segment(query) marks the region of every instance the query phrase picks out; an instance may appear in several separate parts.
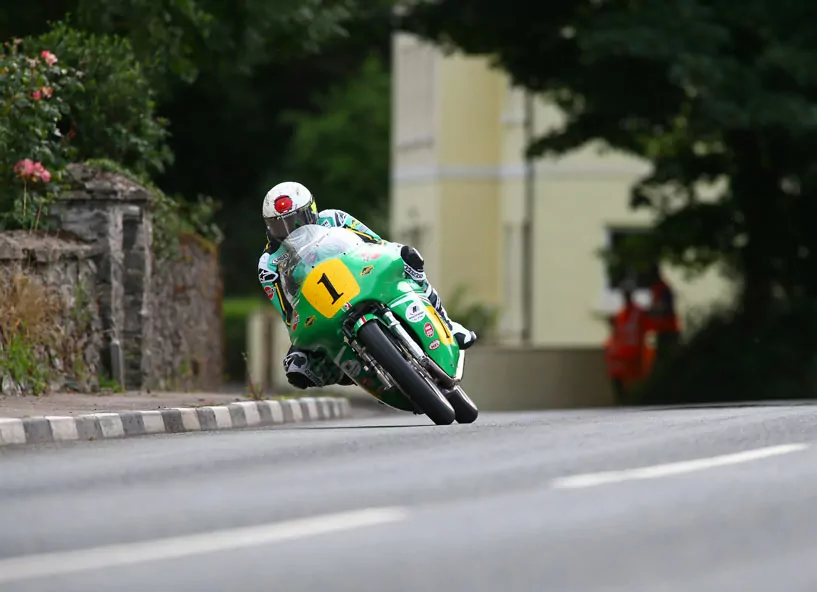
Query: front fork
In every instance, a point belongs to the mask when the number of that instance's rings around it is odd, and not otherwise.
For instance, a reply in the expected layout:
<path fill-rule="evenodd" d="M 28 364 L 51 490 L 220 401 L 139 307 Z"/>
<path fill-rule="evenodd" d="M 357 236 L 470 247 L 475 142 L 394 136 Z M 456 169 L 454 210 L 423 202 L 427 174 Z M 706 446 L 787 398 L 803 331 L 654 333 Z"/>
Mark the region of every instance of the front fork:
<path fill-rule="evenodd" d="M 408 333 L 401 323 L 387 307 L 383 306 L 376 311 L 385 322 L 386 326 L 390 331 L 408 351 L 417 363 L 436 380 L 439 386 L 447 390 L 456 387 L 461 379 L 464 362 L 464 352 L 460 350 L 456 374 L 454 378 L 445 373 L 434 360 L 429 357 L 420 346 Z M 374 370 L 378 377 L 388 389 L 396 386 L 390 376 L 380 368 L 376 362 L 357 341 L 354 329 L 359 328 L 359 324 L 372 321 L 365 320 L 365 316 L 362 316 L 349 326 L 344 326 L 344 332 L 347 343 L 370 368 Z"/>

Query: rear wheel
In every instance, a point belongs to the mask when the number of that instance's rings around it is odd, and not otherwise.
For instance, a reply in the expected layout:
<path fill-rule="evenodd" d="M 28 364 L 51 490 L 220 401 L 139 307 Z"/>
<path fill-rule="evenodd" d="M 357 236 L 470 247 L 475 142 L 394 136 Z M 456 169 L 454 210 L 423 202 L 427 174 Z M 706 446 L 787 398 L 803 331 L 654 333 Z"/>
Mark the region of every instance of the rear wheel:
<path fill-rule="evenodd" d="M 477 407 L 464 391 L 460 385 L 448 392 L 448 399 L 455 411 L 456 417 L 456 421 L 461 424 L 473 423 L 477 419 L 479 411 Z"/>
<path fill-rule="evenodd" d="M 453 423 L 456 417 L 454 409 L 439 389 L 429 382 L 420 374 L 421 370 L 414 367 L 401 353 L 386 333 L 384 328 L 379 322 L 371 321 L 361 327 L 358 334 L 367 351 L 395 381 L 403 392 L 437 425 L 447 425 Z"/>

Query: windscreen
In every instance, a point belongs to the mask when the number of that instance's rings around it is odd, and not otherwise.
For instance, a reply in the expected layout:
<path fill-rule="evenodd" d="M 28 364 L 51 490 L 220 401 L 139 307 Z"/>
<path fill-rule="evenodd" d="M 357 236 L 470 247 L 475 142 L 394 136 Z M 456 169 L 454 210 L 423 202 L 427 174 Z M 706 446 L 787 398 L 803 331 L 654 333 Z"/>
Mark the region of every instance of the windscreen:
<path fill-rule="evenodd" d="M 285 291 L 290 298 L 297 292 L 301 284 L 311 270 L 324 260 L 346 253 L 365 243 L 358 235 L 341 228 L 331 228 L 318 225 L 305 225 L 295 230 L 283 242 L 286 252 L 286 257 L 281 266 L 281 276 Z"/>

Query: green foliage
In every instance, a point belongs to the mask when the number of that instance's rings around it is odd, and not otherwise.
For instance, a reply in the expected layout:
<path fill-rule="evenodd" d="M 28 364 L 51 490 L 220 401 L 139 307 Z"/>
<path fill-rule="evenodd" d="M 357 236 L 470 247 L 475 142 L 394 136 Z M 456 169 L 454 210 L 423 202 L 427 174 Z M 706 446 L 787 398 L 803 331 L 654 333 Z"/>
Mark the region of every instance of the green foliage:
<path fill-rule="evenodd" d="M 62 97 L 69 107 L 67 121 L 61 126 L 69 135 L 78 159 L 105 158 L 119 163 L 138 174 L 152 174 L 163 171 L 172 158 L 167 142 L 166 121 L 156 115 L 155 93 L 149 83 L 143 68 L 137 60 L 129 40 L 114 36 L 94 35 L 73 29 L 63 23 L 58 23 L 51 31 L 26 43 L 38 53 L 42 50 L 49 50 L 60 56 L 60 62 L 71 68 L 82 78 L 83 84 L 72 87 Z"/>
<path fill-rule="evenodd" d="M 44 393 L 48 390 L 51 373 L 43 364 L 36 351 L 36 344 L 32 341 L 19 334 L 13 334 L 0 345 L 0 376 L 8 375 L 16 384 L 25 385 L 25 392 L 38 396 Z"/>
<path fill-rule="evenodd" d="M 279 122 L 279 113 L 308 105 L 316 90 L 339 86 L 349 73 L 358 71 L 363 57 L 374 51 L 388 56 L 390 0 L 282 0 L 244 3 L 204 0 L 32 0 L 0 3 L 0 40 L 13 36 L 36 38 L 51 31 L 53 23 L 66 22 L 79 33 L 99 39 L 115 36 L 127 40 L 158 98 L 157 112 L 172 123 L 166 128 L 173 133 L 167 139 L 175 160 L 160 173 L 151 168 L 151 179 L 169 195 L 211 195 L 229 206 L 220 209 L 215 218 L 230 238 L 220 247 L 228 294 L 254 292 L 254 275 L 235 263 L 256 258 L 264 244 L 263 224 L 254 232 L 248 231 L 250 220 L 258 219 L 259 202 L 269 180 L 279 181 L 286 171 L 283 163 L 294 127 Z M 121 160 L 118 155 L 102 151 L 79 157 Z M 122 163 L 130 169 L 140 168 L 131 160 Z"/>
<path fill-rule="evenodd" d="M 246 74 L 256 66 L 273 60 L 286 61 L 304 52 L 316 52 L 324 42 L 345 33 L 344 26 L 357 12 L 379 10 L 390 2 L 364 2 L 356 0 L 281 0 L 258 2 L 226 2 L 222 0 L 60 0 L 33 0 L 23 3 L 13 2 L 0 5 L 0 37 L 35 35 L 45 32 L 45 23 L 67 19 L 70 14 L 77 28 L 87 32 L 120 36 L 131 41 L 138 57 L 148 67 L 153 84 L 165 93 L 174 91 L 175 81 L 193 82 L 203 69 L 216 69 L 227 75 Z"/>
<path fill-rule="evenodd" d="M 817 346 L 810 333 L 813 321 L 801 303 L 817 301 L 817 96 L 817 37 L 813 33 L 817 3 L 774 3 L 767 0 L 645 0 L 638 2 L 582 0 L 555 0 L 541 4 L 510 0 L 500 5 L 486 0 L 438 0 L 415 2 L 401 25 L 450 49 L 491 56 L 494 64 L 506 70 L 515 84 L 529 89 L 562 109 L 565 124 L 550 129 L 527 149 L 531 155 L 560 155 L 591 144 L 648 160 L 653 167 L 633 188 L 631 205 L 653 209 L 657 219 L 655 232 L 636 257 L 648 252 L 698 272 L 721 262 L 742 280 L 737 310 L 725 320 L 716 318 L 686 350 L 684 361 L 668 367 L 664 387 L 683 375 L 698 378 L 683 381 L 684 389 L 701 390 L 701 398 L 793 395 L 795 380 L 813 394 L 813 360 Z M 803 323 L 808 335 L 797 336 L 795 317 Z M 651 392 L 665 399 L 674 398 L 659 389 L 653 381 Z M 723 396 L 717 388 L 719 375 L 726 385 Z M 702 188 L 712 189 L 715 196 L 701 197 Z"/>
<path fill-rule="evenodd" d="M 84 356 L 85 338 L 89 331 L 90 317 L 87 310 L 89 303 L 84 286 L 78 285 L 75 291 L 77 298 L 70 309 L 57 290 L 33 280 L 28 275 L 14 274 L 0 278 L 0 378 L 5 377 L 12 380 L 24 393 L 38 395 L 47 391 L 60 374 L 67 372 L 85 388 L 88 371 Z"/>
<path fill-rule="evenodd" d="M 483 303 L 470 301 L 468 295 L 470 291 L 467 286 L 460 285 L 456 288 L 450 296 L 445 299 L 443 303 L 451 319 L 460 323 L 476 332 L 482 342 L 490 341 L 494 336 L 499 312 L 497 307 L 487 305 Z"/>
<path fill-rule="evenodd" d="M 512 1 L 501 6 L 482 0 L 420 2 L 403 26 L 442 43 L 473 53 L 488 54 L 511 75 L 514 82 L 541 94 L 564 110 L 567 122 L 538 139 L 530 148 L 532 154 L 562 154 L 592 142 L 650 160 L 654 169 L 634 188 L 634 204 L 653 208 L 659 216 L 657 231 L 663 256 L 702 268 L 725 256 L 738 265 L 747 282 L 742 303 L 749 317 L 768 314 L 775 289 L 790 297 L 803 291 L 817 292 L 817 202 L 812 198 L 817 186 L 817 165 L 812 157 L 817 141 L 817 75 L 812 67 L 817 55 L 817 38 L 811 32 L 817 6 L 809 3 L 775 4 L 760 0 L 738 3 L 722 0 L 712 2 L 648 0 L 639 3 L 560 0 L 537 5 Z M 700 186 L 720 179 L 726 181 L 714 202 L 700 199 Z"/>
<path fill-rule="evenodd" d="M 58 23 L 52 31 L 38 38 L 5 43 L 0 58 L 0 104 L 0 227 L 33 227 L 46 218 L 48 205 L 58 196 L 64 167 L 71 160 L 103 157 L 130 168 L 141 175 L 161 171 L 171 156 L 166 141 L 165 122 L 155 116 L 153 94 L 126 40 L 88 35 Z"/>
<path fill-rule="evenodd" d="M 57 194 L 60 170 L 74 153 L 59 131 L 58 123 L 70 107 L 63 97 L 80 87 L 76 73 L 60 65 L 52 54 L 39 55 L 23 49 L 20 39 L 4 43 L 0 52 L 0 228 L 31 228 L 37 225 L 48 205 Z"/>
<path fill-rule="evenodd" d="M 316 111 L 291 111 L 282 115 L 282 121 L 294 125 L 294 133 L 290 147 L 288 170 L 290 176 L 300 180 L 308 186 L 319 201 L 320 208 L 337 208 L 347 211 L 360 218 L 380 234 L 387 227 L 390 154 L 389 136 L 390 124 L 390 77 L 378 55 L 370 55 L 347 81 L 315 96 L 312 100 Z"/>
<path fill-rule="evenodd" d="M 103 376 L 99 378 L 99 387 L 101 391 L 104 391 L 120 393 L 126 392 L 125 391 L 124 387 L 117 381 L 107 376 Z"/>
<path fill-rule="evenodd" d="M 693 335 L 686 345 L 666 361 L 658 365 L 647 381 L 633 390 L 629 403 L 640 405 L 665 404 L 692 404 L 716 401 L 727 402 L 763 400 L 816 398 L 817 392 L 817 307 L 813 301 L 799 303 L 785 309 L 777 306 L 766 323 L 748 330 L 740 318 L 732 311 L 719 311 L 708 319 L 706 325 Z"/>
<path fill-rule="evenodd" d="M 263 296 L 249 298 L 225 298 L 223 302 L 224 335 L 226 351 L 225 367 L 226 379 L 233 382 L 244 382 L 246 375 L 246 364 L 245 355 L 247 340 L 247 322 L 250 315 L 264 304 Z M 259 286 L 259 293 L 262 294 Z"/>

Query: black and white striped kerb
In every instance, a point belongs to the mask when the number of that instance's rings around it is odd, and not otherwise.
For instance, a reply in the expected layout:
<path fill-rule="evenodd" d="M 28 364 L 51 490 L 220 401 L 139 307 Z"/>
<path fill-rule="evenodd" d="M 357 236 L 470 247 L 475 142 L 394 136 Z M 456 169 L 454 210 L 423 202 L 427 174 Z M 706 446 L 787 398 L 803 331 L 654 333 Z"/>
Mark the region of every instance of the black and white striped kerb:
<path fill-rule="evenodd" d="M 148 411 L 129 411 L 110 413 L 98 413 L 74 416 L 49 416 L 29 418 L 0 418 L 0 445 L 44 443 L 59 441 L 105 439 L 162 433 L 220 430 L 342 418 L 350 416 L 351 408 L 348 399 L 336 397 L 305 397 L 293 399 L 234 402 L 227 405 L 164 409 Z"/>

